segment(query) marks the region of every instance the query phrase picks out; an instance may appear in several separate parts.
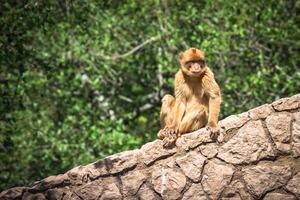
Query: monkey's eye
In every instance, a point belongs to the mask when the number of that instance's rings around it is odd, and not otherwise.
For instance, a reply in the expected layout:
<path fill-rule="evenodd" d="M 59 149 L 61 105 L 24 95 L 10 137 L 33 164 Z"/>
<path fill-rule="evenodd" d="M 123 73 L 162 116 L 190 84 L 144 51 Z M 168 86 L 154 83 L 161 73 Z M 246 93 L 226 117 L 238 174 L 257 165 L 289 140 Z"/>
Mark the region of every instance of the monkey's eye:
<path fill-rule="evenodd" d="M 185 66 L 189 68 L 191 67 L 194 62 L 193 61 L 189 61 L 185 63 Z"/>
<path fill-rule="evenodd" d="M 199 60 L 194 62 L 196 63 L 203 67 L 203 66 L 207 65 L 206 64 L 205 60 Z"/>
<path fill-rule="evenodd" d="M 197 64 L 201 66 L 202 67 L 204 67 L 206 64 L 205 60 L 195 60 L 193 61 L 189 61 L 185 63 L 185 65 L 188 69 L 189 68 L 194 64 Z"/>

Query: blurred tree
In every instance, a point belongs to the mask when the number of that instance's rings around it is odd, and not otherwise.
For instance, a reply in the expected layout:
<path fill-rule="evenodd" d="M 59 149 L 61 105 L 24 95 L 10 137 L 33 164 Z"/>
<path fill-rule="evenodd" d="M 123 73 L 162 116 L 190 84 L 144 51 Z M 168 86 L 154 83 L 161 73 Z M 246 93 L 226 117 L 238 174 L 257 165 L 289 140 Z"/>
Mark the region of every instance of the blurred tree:
<path fill-rule="evenodd" d="M 139 147 L 145 142 L 154 139 L 159 126 L 158 117 L 161 97 L 167 93 L 172 93 L 173 76 L 179 67 L 176 56 L 181 51 L 191 46 L 202 48 L 205 52 L 223 92 L 222 118 L 245 111 L 252 107 L 300 92 L 300 57 L 299 52 L 300 40 L 299 17 L 300 1 L 284 0 L 257 1 L 249 3 L 239 0 L 217 1 L 177 0 L 172 1 L 162 0 L 136 1 L 132 0 L 120 1 L 113 0 L 103 1 L 73 1 L 69 0 L 47 1 L 29 0 L 25 1 L 9 1 L 0 3 L 0 47 L 0 189 L 26 184 L 51 174 L 58 174 L 77 165 L 88 163 L 114 153 Z"/>

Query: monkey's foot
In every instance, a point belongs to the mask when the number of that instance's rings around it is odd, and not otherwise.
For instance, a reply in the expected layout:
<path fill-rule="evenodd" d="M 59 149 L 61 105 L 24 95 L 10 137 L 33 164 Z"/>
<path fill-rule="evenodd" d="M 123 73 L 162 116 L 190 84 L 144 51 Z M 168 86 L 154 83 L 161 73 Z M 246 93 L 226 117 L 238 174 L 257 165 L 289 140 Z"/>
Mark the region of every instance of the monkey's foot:
<path fill-rule="evenodd" d="M 162 139 L 161 140 L 165 138 L 167 133 L 166 132 L 164 129 L 161 129 L 157 134 L 158 139 Z"/>
<path fill-rule="evenodd" d="M 163 139 L 173 134 L 176 134 L 176 131 L 175 130 L 168 127 L 165 127 L 159 131 L 157 135 L 157 136 L 159 139 Z"/>
<path fill-rule="evenodd" d="M 165 147 L 169 147 L 173 145 L 177 139 L 178 137 L 177 131 L 173 129 L 167 129 L 165 138 L 163 140 L 163 146 Z"/>
<path fill-rule="evenodd" d="M 169 147 L 173 145 L 177 139 L 177 137 L 174 133 L 174 135 L 166 137 L 163 139 L 163 146 L 165 147 Z"/>
<path fill-rule="evenodd" d="M 218 137 L 220 132 L 220 128 L 218 127 L 207 127 L 207 130 L 211 131 L 210 132 L 210 138 L 215 141 L 215 139 L 216 141 Z"/>

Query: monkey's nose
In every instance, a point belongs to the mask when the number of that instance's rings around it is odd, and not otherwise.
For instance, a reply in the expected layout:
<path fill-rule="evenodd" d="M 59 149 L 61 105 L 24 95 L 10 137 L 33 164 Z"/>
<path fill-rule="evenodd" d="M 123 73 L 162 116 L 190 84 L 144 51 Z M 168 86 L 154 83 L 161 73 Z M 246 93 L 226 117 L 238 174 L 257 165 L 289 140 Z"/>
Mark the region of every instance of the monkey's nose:
<path fill-rule="evenodd" d="M 200 65 L 193 65 L 191 71 L 194 72 L 199 72 L 201 69 Z"/>

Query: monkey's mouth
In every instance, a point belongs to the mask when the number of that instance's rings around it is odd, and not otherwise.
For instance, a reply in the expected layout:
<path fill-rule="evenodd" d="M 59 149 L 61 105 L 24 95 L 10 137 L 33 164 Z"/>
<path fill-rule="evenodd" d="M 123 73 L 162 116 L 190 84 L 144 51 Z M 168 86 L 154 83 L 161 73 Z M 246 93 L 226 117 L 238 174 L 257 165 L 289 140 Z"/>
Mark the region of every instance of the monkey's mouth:
<path fill-rule="evenodd" d="M 201 66 L 192 66 L 190 70 L 192 73 L 197 73 L 201 72 L 202 69 Z"/>

